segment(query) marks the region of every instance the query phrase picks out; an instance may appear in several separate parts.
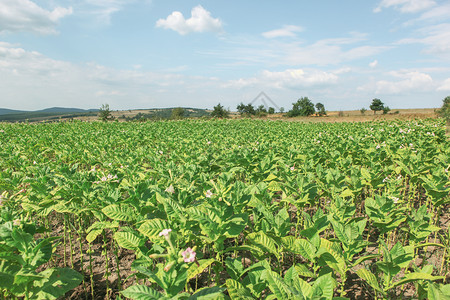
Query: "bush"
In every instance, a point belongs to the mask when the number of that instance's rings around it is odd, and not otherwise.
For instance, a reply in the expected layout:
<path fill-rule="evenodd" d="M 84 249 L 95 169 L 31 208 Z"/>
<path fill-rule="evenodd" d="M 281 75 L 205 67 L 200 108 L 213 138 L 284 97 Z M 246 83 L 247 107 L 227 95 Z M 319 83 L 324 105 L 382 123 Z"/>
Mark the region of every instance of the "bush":
<path fill-rule="evenodd" d="M 288 117 L 305 116 L 309 116 L 314 114 L 315 112 L 314 104 L 307 98 L 309 97 L 302 97 L 294 103 L 292 108 L 287 114 Z"/>
<path fill-rule="evenodd" d="M 110 104 L 102 104 L 101 108 L 99 110 L 98 116 L 100 120 L 106 122 L 109 120 L 115 119 L 114 118 L 111 113 L 111 111 L 109 105 Z"/>
<path fill-rule="evenodd" d="M 225 110 L 223 106 L 219 103 L 218 105 L 214 107 L 213 112 L 211 114 L 212 117 L 219 118 L 228 118 L 229 116 L 229 112 L 226 110 Z"/>
<path fill-rule="evenodd" d="M 180 120 L 178 119 L 183 119 L 185 114 L 185 110 L 183 108 L 180 107 L 172 109 L 171 115 L 171 119 Z"/>
<path fill-rule="evenodd" d="M 361 108 L 360 111 L 361 114 L 364 115 L 366 114 L 364 113 L 368 110 L 364 108 Z"/>

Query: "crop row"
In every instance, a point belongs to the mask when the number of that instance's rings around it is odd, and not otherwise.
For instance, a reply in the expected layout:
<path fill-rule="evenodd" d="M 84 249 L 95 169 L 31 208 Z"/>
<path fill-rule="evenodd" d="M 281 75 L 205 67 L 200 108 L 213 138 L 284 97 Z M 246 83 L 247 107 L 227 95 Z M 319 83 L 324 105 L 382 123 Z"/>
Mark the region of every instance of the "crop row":
<path fill-rule="evenodd" d="M 133 123 L 102 123 L 0 124 L 0 286 L 4 298 L 53 299 L 64 296 L 91 299 L 104 298 L 157 299 L 290 299 L 401 298 L 439 299 L 450 296 L 450 285 L 446 285 L 450 267 L 450 233 L 448 229 L 450 193 L 450 148 L 442 120 L 322 124 L 246 120 L 184 121 Z M 125 265 L 125 257 L 132 257 L 131 265 Z"/>

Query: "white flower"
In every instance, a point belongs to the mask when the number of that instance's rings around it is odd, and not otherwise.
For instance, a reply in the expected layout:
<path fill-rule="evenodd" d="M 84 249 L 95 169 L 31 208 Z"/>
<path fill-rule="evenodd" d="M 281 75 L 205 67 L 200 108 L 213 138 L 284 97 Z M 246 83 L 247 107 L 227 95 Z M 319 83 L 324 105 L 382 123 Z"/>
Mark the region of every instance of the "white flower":
<path fill-rule="evenodd" d="M 163 229 L 159 234 L 159 236 L 168 236 L 169 234 L 172 230 L 173 229 Z"/>
<path fill-rule="evenodd" d="M 399 201 L 399 198 L 397 197 L 391 197 L 391 198 L 395 204 Z"/>
<path fill-rule="evenodd" d="M 172 194 L 176 192 L 175 191 L 173 185 L 171 184 L 165 191 Z"/>
<path fill-rule="evenodd" d="M 212 190 L 207 190 L 206 195 L 205 193 L 205 197 L 209 198 L 214 194 L 210 191 Z"/>

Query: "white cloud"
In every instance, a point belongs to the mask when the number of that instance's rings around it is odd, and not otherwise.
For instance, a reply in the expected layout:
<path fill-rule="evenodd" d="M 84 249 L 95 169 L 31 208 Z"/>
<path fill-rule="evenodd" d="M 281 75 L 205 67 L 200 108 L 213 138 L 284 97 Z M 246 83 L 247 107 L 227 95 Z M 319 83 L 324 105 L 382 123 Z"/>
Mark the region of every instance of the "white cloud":
<path fill-rule="evenodd" d="M 382 0 L 378 6 L 373 10 L 376 13 L 380 12 L 384 8 L 388 8 L 393 7 L 403 13 L 416 13 L 430 8 L 436 4 L 436 2 L 432 0 Z"/>
<path fill-rule="evenodd" d="M 432 90 L 434 87 L 433 79 L 429 74 L 423 73 L 416 71 L 393 71 L 388 74 L 395 78 L 400 78 L 400 80 L 394 80 L 390 81 L 384 80 L 378 81 L 376 84 L 376 94 L 394 94 L 407 93 L 415 91 L 419 91 L 423 92 Z"/>
<path fill-rule="evenodd" d="M 286 25 L 282 27 L 284 28 L 268 31 L 261 34 L 266 38 L 270 38 L 287 37 L 295 37 L 297 32 L 302 32 L 304 29 L 302 27 L 293 25 Z"/>
<path fill-rule="evenodd" d="M 227 40 L 229 47 L 214 51 L 203 51 L 202 54 L 215 56 L 222 60 L 229 60 L 229 64 L 222 64 L 228 66 L 235 67 L 239 65 L 264 65 L 264 68 L 281 65 L 294 67 L 305 66 L 319 66 L 334 65 L 376 55 L 391 48 L 391 46 L 373 46 L 359 45 L 366 40 L 366 34 L 353 32 L 348 37 L 338 38 L 323 39 L 310 44 L 305 44 L 298 41 L 286 42 L 275 39 L 268 43 L 266 39 L 251 37 L 233 37 Z"/>
<path fill-rule="evenodd" d="M 448 78 L 436 89 L 439 91 L 450 91 L 450 78 Z"/>
<path fill-rule="evenodd" d="M 419 20 L 436 21 L 448 19 L 450 18 L 450 2 L 446 4 L 440 5 L 433 8 L 423 13 L 418 19 Z"/>
<path fill-rule="evenodd" d="M 231 80 L 224 85 L 225 88 L 231 87 L 235 88 L 252 87 L 250 86 L 257 87 L 261 86 L 264 87 L 269 87 L 279 89 L 286 89 L 323 86 L 326 85 L 334 85 L 338 80 L 338 76 L 334 73 L 311 69 L 306 70 L 302 69 L 286 69 L 288 70 L 274 72 L 265 70 L 257 77 L 245 78 L 241 78 L 237 80 Z"/>
<path fill-rule="evenodd" d="M 106 24 L 110 24 L 112 15 L 122 10 L 125 5 L 129 5 L 134 3 L 138 0 L 84 0 L 84 2 L 78 4 L 82 13 L 83 14 L 92 15 L 101 23 Z"/>
<path fill-rule="evenodd" d="M 444 23 L 432 26 L 424 27 L 418 33 L 426 37 L 420 38 L 411 38 L 403 39 L 398 42 L 400 44 L 412 44 L 414 43 L 423 44 L 426 46 L 425 53 L 437 55 L 442 58 L 450 59 L 450 23 Z"/>
<path fill-rule="evenodd" d="M 374 62 L 369 63 L 369 67 L 374 68 L 378 65 L 378 61 L 376 60 L 372 61 Z"/>
<path fill-rule="evenodd" d="M 191 11 L 191 17 L 187 20 L 180 11 L 175 11 L 165 19 L 159 19 L 156 23 L 156 27 L 161 27 L 167 29 L 171 29 L 177 32 L 182 35 L 194 32 L 223 32 L 222 23 L 220 19 L 211 17 L 210 11 L 205 10 L 201 5 L 194 7 Z"/>
<path fill-rule="evenodd" d="M 84 108 L 97 108 L 104 103 L 109 103 L 112 109 L 146 108 L 179 106 L 179 99 L 192 95 L 186 103 L 195 107 L 211 107 L 215 103 L 210 103 L 202 97 L 204 92 L 216 95 L 221 83 L 216 79 L 204 77 L 185 76 L 177 74 L 152 72 L 139 69 L 122 70 L 103 66 L 94 63 L 82 64 L 75 64 L 65 61 L 55 60 L 35 51 L 28 51 L 16 45 L 0 41 L 0 90 L 2 94 L 0 98 L 0 107 L 20 109 L 39 109 L 56 106 L 73 107 L 75 102 L 77 107 Z M 214 97 L 210 97 L 212 102 Z"/>
<path fill-rule="evenodd" d="M 72 8 L 57 7 L 50 11 L 39 6 L 31 0 L 2 0 L 0 3 L 0 33 L 11 32 L 17 32 L 26 31 L 41 34 L 53 34 L 57 33 L 55 28 L 59 20 L 64 17 L 73 13 Z"/>

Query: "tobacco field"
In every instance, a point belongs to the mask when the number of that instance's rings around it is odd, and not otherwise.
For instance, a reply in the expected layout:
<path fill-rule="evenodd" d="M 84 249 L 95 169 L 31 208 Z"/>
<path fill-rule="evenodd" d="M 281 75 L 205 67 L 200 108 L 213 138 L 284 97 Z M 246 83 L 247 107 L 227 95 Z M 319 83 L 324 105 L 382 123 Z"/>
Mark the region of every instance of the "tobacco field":
<path fill-rule="evenodd" d="M 369 299 L 450 299 L 450 212 L 450 146 L 442 119 L 406 121 L 382 121 L 359 123 L 309 123 L 256 120 L 189 120 L 134 123 L 68 122 L 40 124 L 0 124 L 0 298 L 5 299 Z"/>

